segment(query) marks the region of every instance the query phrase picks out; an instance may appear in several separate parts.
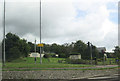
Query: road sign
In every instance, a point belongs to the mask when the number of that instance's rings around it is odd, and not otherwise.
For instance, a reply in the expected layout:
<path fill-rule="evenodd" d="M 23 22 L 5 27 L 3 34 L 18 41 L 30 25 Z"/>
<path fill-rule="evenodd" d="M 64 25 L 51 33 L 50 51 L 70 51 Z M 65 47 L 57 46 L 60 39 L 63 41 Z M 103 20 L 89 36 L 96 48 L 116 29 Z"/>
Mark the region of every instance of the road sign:
<path fill-rule="evenodd" d="M 38 47 L 43 47 L 43 44 L 38 44 Z"/>

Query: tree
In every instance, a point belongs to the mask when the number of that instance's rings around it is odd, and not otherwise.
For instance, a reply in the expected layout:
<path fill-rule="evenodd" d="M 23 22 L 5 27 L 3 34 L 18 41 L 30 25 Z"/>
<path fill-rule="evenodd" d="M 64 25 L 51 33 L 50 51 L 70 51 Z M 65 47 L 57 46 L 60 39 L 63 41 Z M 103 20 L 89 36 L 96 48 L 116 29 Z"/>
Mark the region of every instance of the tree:
<path fill-rule="evenodd" d="M 97 46 L 92 45 L 92 54 L 93 58 L 98 58 L 98 55 L 99 53 L 96 47 Z"/>
<path fill-rule="evenodd" d="M 74 44 L 73 52 L 76 52 L 81 54 L 82 59 L 85 59 L 86 57 L 87 46 L 83 41 L 79 40 L 75 42 L 77 43 Z"/>
<path fill-rule="evenodd" d="M 30 52 L 34 52 L 34 44 L 32 42 L 28 42 L 28 44 L 30 47 Z"/>
<path fill-rule="evenodd" d="M 6 60 L 13 60 L 13 59 L 16 59 L 20 57 L 27 57 L 30 50 L 30 47 L 25 39 L 20 39 L 19 36 L 17 36 L 16 34 L 9 33 L 6 36 L 5 42 L 6 42 L 6 47 L 5 48 L 7 49 L 5 50 L 6 51 Z M 3 43 L 3 42 L 2 42 Z M 2 45 L 3 45 L 3 44 Z"/>
<path fill-rule="evenodd" d="M 120 47 L 119 46 L 115 46 L 114 53 L 115 57 L 120 59 Z"/>
<path fill-rule="evenodd" d="M 50 47 L 50 51 L 54 53 L 59 54 L 60 52 L 60 45 L 58 45 L 55 43 L 53 43 Z"/>
<path fill-rule="evenodd" d="M 18 48 L 19 47 L 13 47 L 11 48 L 10 48 L 8 53 L 9 53 L 6 57 L 8 61 L 9 60 L 10 61 L 16 59 L 20 57 L 21 53 Z M 8 59 L 8 58 L 9 58 L 10 59 Z"/>
<path fill-rule="evenodd" d="M 27 44 L 27 40 L 23 39 L 19 40 L 19 49 L 21 52 L 23 57 L 27 57 L 30 51 L 30 47 L 28 43 Z"/>
<path fill-rule="evenodd" d="M 44 44 L 44 48 L 43 46 L 44 51 L 49 53 L 50 51 L 50 45 L 48 44 Z"/>

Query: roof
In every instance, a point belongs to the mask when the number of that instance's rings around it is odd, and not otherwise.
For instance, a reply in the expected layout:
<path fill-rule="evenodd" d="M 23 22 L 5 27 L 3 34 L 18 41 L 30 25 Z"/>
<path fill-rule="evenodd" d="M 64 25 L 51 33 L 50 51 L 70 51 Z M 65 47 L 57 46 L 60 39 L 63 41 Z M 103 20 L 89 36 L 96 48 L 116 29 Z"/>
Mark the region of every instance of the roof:
<path fill-rule="evenodd" d="M 106 48 L 104 47 L 97 47 L 97 49 L 100 53 L 103 49 L 103 51 L 106 51 Z"/>

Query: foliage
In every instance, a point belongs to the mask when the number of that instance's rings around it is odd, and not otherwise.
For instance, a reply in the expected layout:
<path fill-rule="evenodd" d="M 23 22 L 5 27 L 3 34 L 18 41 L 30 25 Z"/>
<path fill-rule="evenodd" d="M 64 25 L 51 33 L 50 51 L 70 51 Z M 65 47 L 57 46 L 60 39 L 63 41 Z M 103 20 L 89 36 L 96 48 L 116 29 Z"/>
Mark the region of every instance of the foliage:
<path fill-rule="evenodd" d="M 30 57 L 26 57 L 24 58 L 19 58 L 15 60 L 13 60 L 10 62 L 6 62 L 6 66 L 3 68 L 14 68 L 12 69 L 16 68 L 20 68 L 18 69 L 23 68 L 63 68 L 67 67 L 65 68 L 69 67 L 73 68 L 71 67 L 88 67 L 92 65 L 87 65 L 79 64 L 80 65 L 76 64 L 72 65 L 74 64 L 72 64 L 58 63 L 58 60 L 65 60 L 65 58 L 49 58 L 49 60 L 45 58 L 42 58 L 42 64 L 38 63 L 41 61 L 39 59 L 41 58 L 37 58 L 36 64 L 35 65 L 34 58 Z"/>
<path fill-rule="evenodd" d="M 5 57 L 10 58 L 8 59 L 9 61 L 12 60 L 16 58 L 19 58 L 21 54 L 21 53 L 18 48 L 19 47 L 14 47 L 9 49 L 9 53 L 10 55 Z"/>
<path fill-rule="evenodd" d="M 90 61 L 89 60 L 77 59 L 71 59 L 67 58 L 66 61 L 67 63 L 72 64 L 90 64 Z"/>
<path fill-rule="evenodd" d="M 90 58 L 91 53 L 89 52 L 92 52 L 93 57 L 94 58 L 98 58 L 99 56 L 98 52 L 96 47 L 92 45 L 92 51 L 90 49 L 83 41 L 79 40 L 78 41 L 70 43 L 66 43 L 61 45 L 55 43 L 51 44 L 45 44 L 44 42 L 44 47 L 42 47 L 42 51 L 45 51 L 45 53 L 52 54 L 52 53 L 54 54 L 50 56 L 53 57 L 55 57 L 55 54 L 58 54 L 59 56 L 59 58 L 65 58 L 70 57 L 68 56 L 72 53 L 80 53 L 82 58 L 82 59 L 87 60 L 91 59 Z M 9 32 L 6 36 L 6 40 L 5 38 L 6 44 L 6 59 L 9 59 L 10 55 L 11 57 L 12 52 L 10 52 L 10 49 L 14 47 L 17 47 L 17 49 L 20 53 L 20 56 L 18 55 L 20 57 L 27 57 L 29 53 L 30 52 L 34 52 L 34 48 L 35 44 L 31 42 L 28 42 L 27 44 L 27 40 L 23 39 L 20 39 L 17 35 L 10 33 Z M 38 46 L 36 51 L 39 52 L 40 52 L 40 50 Z M 18 57 L 15 57 L 15 59 L 18 58 Z"/>
<path fill-rule="evenodd" d="M 119 46 L 115 46 L 114 55 L 115 57 L 120 59 L 120 47 Z"/>
<path fill-rule="evenodd" d="M 50 58 L 52 56 L 48 54 L 46 54 L 42 57 L 46 58 Z"/>
<path fill-rule="evenodd" d="M 6 53 L 6 59 L 7 61 L 10 60 L 8 61 L 16 59 L 20 57 L 27 57 L 30 50 L 30 47 L 25 39 L 20 39 L 17 35 L 10 33 L 9 32 L 6 36 L 5 42 L 6 44 L 6 48 L 5 46 L 6 50 L 5 49 Z"/>
<path fill-rule="evenodd" d="M 60 55 L 59 53 L 59 58 L 67 58 L 68 56 L 66 54 L 62 53 Z"/>

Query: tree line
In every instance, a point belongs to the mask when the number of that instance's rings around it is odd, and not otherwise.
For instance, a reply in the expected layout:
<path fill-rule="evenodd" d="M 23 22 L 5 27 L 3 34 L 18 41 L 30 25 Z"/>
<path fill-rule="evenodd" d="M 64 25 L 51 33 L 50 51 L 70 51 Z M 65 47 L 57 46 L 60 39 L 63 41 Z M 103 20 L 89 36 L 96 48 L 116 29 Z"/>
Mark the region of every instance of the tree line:
<path fill-rule="evenodd" d="M 70 43 L 66 43 L 61 45 L 55 43 L 51 44 L 47 44 L 43 43 L 44 45 L 44 47 L 42 47 L 42 51 L 44 51 L 46 55 L 47 54 L 54 53 L 59 55 L 59 58 L 65 58 L 69 57 L 70 54 L 81 54 L 82 59 L 90 59 L 90 57 L 91 51 L 92 53 L 93 59 L 96 58 L 101 58 L 101 56 L 97 49 L 95 45 L 92 45 L 92 51 L 90 49 L 90 45 L 89 47 L 88 44 L 84 43 L 82 40 L 78 40 L 78 41 Z M 34 52 L 34 48 L 35 44 L 24 39 L 22 39 L 17 35 L 9 32 L 9 34 L 8 32 L 5 39 L 6 47 L 5 45 L 6 51 L 5 49 L 6 53 L 6 60 L 9 61 L 22 57 L 22 58 L 27 57 L 28 57 L 31 52 Z M 36 51 L 38 52 L 40 51 L 38 46 L 36 44 L 37 48 L 36 46 Z M 3 46 L 3 41 L 2 44 Z"/>

